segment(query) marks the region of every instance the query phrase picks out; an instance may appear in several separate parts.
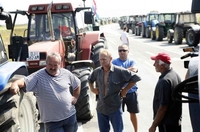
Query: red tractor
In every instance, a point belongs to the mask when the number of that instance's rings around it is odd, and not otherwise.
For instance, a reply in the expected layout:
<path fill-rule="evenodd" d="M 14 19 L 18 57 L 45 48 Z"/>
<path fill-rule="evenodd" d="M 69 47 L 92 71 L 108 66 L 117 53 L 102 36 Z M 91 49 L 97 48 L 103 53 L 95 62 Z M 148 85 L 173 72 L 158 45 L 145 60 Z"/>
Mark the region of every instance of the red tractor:
<path fill-rule="evenodd" d="M 13 24 L 14 26 L 17 19 L 18 14 L 28 17 L 28 22 L 27 29 L 24 30 L 24 36 L 13 35 L 15 30 L 16 25 L 12 28 L 10 40 L 9 51 L 9 58 L 15 61 L 21 61 L 26 62 L 29 73 L 30 74 L 46 66 L 46 58 L 48 53 L 53 52 L 59 52 L 62 58 L 62 67 L 69 70 L 78 77 L 81 81 L 81 93 L 78 100 L 76 105 L 77 115 L 77 120 L 88 120 L 92 118 L 95 110 L 95 96 L 91 94 L 87 83 L 87 79 L 92 70 L 100 65 L 99 60 L 99 53 L 101 49 L 107 48 L 106 40 L 105 36 L 103 32 L 99 31 L 99 27 L 94 25 L 94 16 L 92 11 L 90 7 L 83 7 L 76 3 L 77 2 L 70 2 L 60 3 L 42 4 L 38 4 L 30 5 L 27 11 L 19 11 L 9 12 L 15 14 Z"/>

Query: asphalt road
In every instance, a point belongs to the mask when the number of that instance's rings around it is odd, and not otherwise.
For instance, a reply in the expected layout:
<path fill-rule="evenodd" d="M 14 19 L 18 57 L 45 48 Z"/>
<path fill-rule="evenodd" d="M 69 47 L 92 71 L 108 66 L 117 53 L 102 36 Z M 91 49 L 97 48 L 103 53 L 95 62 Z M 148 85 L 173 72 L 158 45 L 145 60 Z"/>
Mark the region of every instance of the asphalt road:
<path fill-rule="evenodd" d="M 129 36 L 130 44 L 130 52 L 129 57 L 134 59 L 137 63 L 139 70 L 138 74 L 143 78 L 138 84 L 139 89 L 138 90 L 140 113 L 137 114 L 138 118 L 139 132 L 147 132 L 152 122 L 153 118 L 152 104 L 154 88 L 159 77 L 160 73 L 156 73 L 153 64 L 155 62 L 150 59 L 150 55 L 155 55 L 159 52 L 165 52 L 171 55 L 172 61 L 171 65 L 176 72 L 181 76 L 182 80 L 184 80 L 186 70 L 183 65 L 183 60 L 180 59 L 181 56 L 184 55 L 183 48 L 188 47 L 184 42 L 180 45 L 168 44 L 166 40 L 160 42 L 138 36 L 133 35 L 130 30 Z M 119 38 L 122 31 L 119 29 L 119 25 L 117 23 L 115 24 L 106 25 L 99 28 L 104 32 L 108 42 L 108 49 L 112 52 L 114 58 L 118 57 L 117 47 L 122 43 Z M 98 132 L 98 127 L 96 113 L 93 118 L 89 121 L 85 123 L 79 123 L 79 132 Z M 182 132 L 192 132 L 189 115 L 188 108 L 188 103 L 183 104 Z M 124 112 L 123 116 L 124 122 L 124 132 L 134 132 L 132 125 L 130 121 L 128 112 Z"/>

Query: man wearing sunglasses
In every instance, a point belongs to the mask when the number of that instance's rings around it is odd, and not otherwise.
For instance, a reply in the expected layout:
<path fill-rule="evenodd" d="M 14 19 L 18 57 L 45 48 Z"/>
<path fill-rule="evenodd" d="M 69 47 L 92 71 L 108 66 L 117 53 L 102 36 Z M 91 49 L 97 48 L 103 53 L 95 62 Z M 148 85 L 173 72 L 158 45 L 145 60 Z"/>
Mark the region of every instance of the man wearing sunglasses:
<path fill-rule="evenodd" d="M 137 85 L 134 85 L 128 92 L 125 98 L 123 98 L 122 106 L 123 112 L 124 110 L 125 105 L 127 106 L 127 110 L 130 114 L 130 119 L 134 128 L 135 132 L 138 132 L 138 123 L 136 113 L 139 113 L 139 109 L 137 95 Z M 136 66 L 136 64 L 134 60 L 128 58 L 129 48 L 126 44 L 123 44 L 119 46 L 118 49 L 119 58 L 113 60 L 112 62 L 113 64 L 127 69 L 134 72 L 137 72 L 138 70 Z M 127 85 L 126 83 L 124 87 Z"/>

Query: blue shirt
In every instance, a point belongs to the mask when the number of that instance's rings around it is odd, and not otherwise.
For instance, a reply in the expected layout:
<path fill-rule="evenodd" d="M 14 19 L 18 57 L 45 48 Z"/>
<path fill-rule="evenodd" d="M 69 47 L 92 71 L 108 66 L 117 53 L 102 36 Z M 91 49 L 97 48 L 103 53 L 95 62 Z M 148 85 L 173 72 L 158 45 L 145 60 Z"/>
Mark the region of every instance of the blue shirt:
<path fill-rule="evenodd" d="M 136 65 L 135 61 L 130 59 L 122 60 L 119 58 L 115 59 L 112 61 L 113 64 L 124 68 L 126 69 L 130 67 L 136 67 Z M 134 92 L 138 89 L 137 85 L 135 85 L 127 92 L 130 93 Z"/>

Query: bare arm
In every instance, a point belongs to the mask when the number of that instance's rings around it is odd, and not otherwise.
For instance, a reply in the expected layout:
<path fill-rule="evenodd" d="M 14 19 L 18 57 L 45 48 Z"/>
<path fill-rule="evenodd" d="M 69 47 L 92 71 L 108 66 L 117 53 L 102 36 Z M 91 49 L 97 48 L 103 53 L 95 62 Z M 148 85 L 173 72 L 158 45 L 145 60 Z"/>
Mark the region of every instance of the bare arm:
<path fill-rule="evenodd" d="M 17 80 L 12 83 L 10 88 L 10 92 L 13 94 L 17 94 L 20 90 L 18 89 L 25 87 L 25 82 L 23 78 L 18 80 Z"/>
<path fill-rule="evenodd" d="M 72 104 L 75 104 L 77 101 L 80 94 L 81 86 L 79 85 L 73 92 L 73 97 Z"/>
<path fill-rule="evenodd" d="M 94 88 L 94 84 L 92 83 L 88 83 L 91 91 L 96 94 L 97 94 L 98 96 L 99 92 L 98 88 Z"/>
<path fill-rule="evenodd" d="M 168 107 L 166 106 L 160 106 L 158 110 L 154 120 L 150 128 L 149 127 L 149 132 L 155 132 L 156 130 L 156 128 L 160 123 L 164 117 Z"/>
<path fill-rule="evenodd" d="M 120 93 L 122 97 L 126 97 L 127 92 L 137 83 L 135 82 L 129 82 L 126 87 L 121 90 Z"/>
<path fill-rule="evenodd" d="M 132 66 L 128 68 L 127 69 L 136 73 L 137 71 L 138 73 L 138 68 Z"/>

